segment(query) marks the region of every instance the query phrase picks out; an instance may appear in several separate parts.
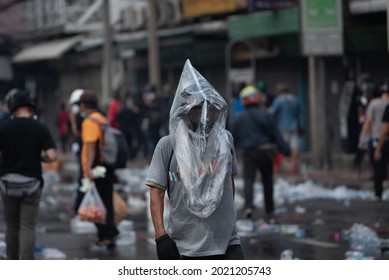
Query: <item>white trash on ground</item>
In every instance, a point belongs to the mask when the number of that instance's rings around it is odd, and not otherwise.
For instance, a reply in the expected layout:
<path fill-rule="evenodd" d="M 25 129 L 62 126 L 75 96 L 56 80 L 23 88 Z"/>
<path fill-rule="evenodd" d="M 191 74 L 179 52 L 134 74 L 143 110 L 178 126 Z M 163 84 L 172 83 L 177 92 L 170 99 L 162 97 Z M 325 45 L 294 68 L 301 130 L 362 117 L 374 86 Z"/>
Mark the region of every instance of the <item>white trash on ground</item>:
<path fill-rule="evenodd" d="M 42 251 L 42 258 L 45 260 L 64 260 L 67 258 L 66 254 L 59 250 L 60 249 L 54 248 L 44 248 Z"/>
<path fill-rule="evenodd" d="M 295 185 L 290 184 L 287 180 L 281 178 L 277 178 L 274 183 L 274 203 L 279 207 L 288 203 L 294 203 L 301 201 L 316 199 L 332 199 L 343 202 L 344 206 L 346 207 L 350 206 L 350 200 L 373 200 L 375 195 L 373 191 L 354 190 L 341 185 L 334 188 L 326 188 L 321 185 L 309 180 L 303 182 Z M 254 185 L 254 197 L 253 201 L 256 208 L 264 208 L 263 189 L 263 184 L 257 181 Z M 235 184 L 237 193 L 235 200 L 235 205 L 238 210 L 243 208 L 244 204 L 244 198 L 240 199 L 237 199 L 238 196 L 242 196 L 244 188 L 244 183 L 243 179 L 239 178 L 235 180 Z M 389 200 L 389 190 L 386 190 L 383 194 L 383 200 Z"/>
<path fill-rule="evenodd" d="M 117 237 L 116 244 L 118 246 L 128 246 L 133 245 L 135 244 L 137 239 L 136 237 L 136 233 L 134 229 L 134 222 L 129 220 L 122 220 L 117 226 L 117 227 L 119 231 L 119 236 Z"/>
<path fill-rule="evenodd" d="M 81 221 L 78 216 L 76 216 L 70 220 L 70 229 L 72 233 L 76 233 L 80 234 L 87 233 L 96 233 L 97 231 L 95 224 L 91 222 L 85 221 Z"/>
<path fill-rule="evenodd" d="M 364 256 L 371 257 L 376 257 L 380 256 L 381 252 L 381 239 L 379 238 L 377 233 L 368 227 L 362 224 L 354 223 L 350 230 L 349 239 L 350 249 L 353 251 L 357 251 L 362 252 Z"/>
<path fill-rule="evenodd" d="M 293 251 L 291 249 L 287 249 L 283 251 L 282 251 L 280 255 L 280 260 L 293 260 Z"/>

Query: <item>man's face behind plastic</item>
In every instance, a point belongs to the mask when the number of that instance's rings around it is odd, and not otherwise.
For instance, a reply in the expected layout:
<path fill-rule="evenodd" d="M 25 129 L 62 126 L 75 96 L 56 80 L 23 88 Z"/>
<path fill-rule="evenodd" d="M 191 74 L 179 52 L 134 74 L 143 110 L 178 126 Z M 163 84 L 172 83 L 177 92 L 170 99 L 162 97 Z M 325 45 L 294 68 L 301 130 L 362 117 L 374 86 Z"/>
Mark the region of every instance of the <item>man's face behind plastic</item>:
<path fill-rule="evenodd" d="M 198 134 L 203 135 L 207 135 L 211 130 L 217 120 L 220 111 L 211 105 L 207 105 L 204 102 L 203 104 L 195 106 L 187 113 L 185 118 L 190 129 Z"/>

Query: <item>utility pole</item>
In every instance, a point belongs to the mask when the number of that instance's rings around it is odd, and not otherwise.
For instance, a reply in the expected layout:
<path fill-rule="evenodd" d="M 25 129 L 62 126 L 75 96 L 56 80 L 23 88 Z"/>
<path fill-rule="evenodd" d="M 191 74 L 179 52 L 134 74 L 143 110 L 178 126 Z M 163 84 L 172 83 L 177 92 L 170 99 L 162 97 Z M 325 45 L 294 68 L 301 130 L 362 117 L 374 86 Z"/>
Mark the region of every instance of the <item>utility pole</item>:
<path fill-rule="evenodd" d="M 320 146 L 321 141 L 320 137 L 321 137 L 320 133 L 323 129 L 323 127 L 319 126 L 320 120 L 318 112 L 317 114 L 318 109 L 319 99 L 319 95 L 317 83 L 317 58 L 314 56 L 308 56 L 308 64 L 309 70 L 308 68 L 309 82 L 309 104 L 310 112 L 309 110 L 310 130 L 310 148 L 312 160 L 313 164 L 316 168 L 320 166 L 320 154 L 321 144 Z"/>
<path fill-rule="evenodd" d="M 161 88 L 160 60 L 159 49 L 159 43 L 157 31 L 157 26 L 156 15 L 157 17 L 156 8 L 156 0 L 148 0 L 148 59 L 148 64 L 149 82 L 156 86 L 156 92 L 159 93 Z"/>
<path fill-rule="evenodd" d="M 111 70 L 112 48 L 112 34 L 110 24 L 110 5 L 109 0 L 104 0 L 102 7 L 103 19 L 103 28 L 104 32 L 103 35 L 104 41 L 103 50 L 102 73 L 102 98 L 101 103 L 103 106 L 107 105 L 109 98 L 111 94 L 111 88 L 112 88 L 111 84 L 112 79 L 111 78 Z"/>

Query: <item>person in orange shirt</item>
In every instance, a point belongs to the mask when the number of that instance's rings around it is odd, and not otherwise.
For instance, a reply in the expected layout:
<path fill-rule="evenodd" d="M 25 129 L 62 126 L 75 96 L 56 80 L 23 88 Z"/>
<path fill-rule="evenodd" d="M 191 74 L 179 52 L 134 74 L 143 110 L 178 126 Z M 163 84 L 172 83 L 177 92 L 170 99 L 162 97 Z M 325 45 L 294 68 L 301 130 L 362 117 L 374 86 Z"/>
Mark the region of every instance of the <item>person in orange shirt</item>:
<path fill-rule="evenodd" d="M 99 153 L 102 143 L 102 131 L 99 126 L 92 118 L 102 123 L 107 123 L 106 119 L 98 110 L 97 94 L 89 90 L 85 90 L 80 99 L 80 110 L 86 116 L 82 123 L 81 136 L 83 145 L 82 146 L 81 156 L 83 175 L 94 182 L 103 202 L 107 212 L 105 223 L 96 223 L 98 239 L 99 240 L 92 244 L 90 249 L 93 250 L 106 247 L 112 249 L 115 245 L 115 238 L 118 236 L 119 232 L 114 223 L 113 212 L 113 204 L 112 199 L 114 176 L 114 169 L 111 168 L 105 165 Z M 92 171 L 95 166 L 102 166 L 106 167 L 106 173 L 104 178 L 95 178 Z"/>

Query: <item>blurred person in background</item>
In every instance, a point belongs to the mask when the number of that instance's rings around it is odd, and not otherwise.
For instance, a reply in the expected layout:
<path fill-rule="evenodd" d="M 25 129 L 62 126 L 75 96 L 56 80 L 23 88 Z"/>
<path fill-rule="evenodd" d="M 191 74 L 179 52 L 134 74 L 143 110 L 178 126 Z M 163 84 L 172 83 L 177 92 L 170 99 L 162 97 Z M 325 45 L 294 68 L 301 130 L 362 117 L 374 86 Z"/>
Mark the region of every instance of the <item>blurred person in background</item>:
<path fill-rule="evenodd" d="M 243 173 L 245 201 L 245 209 L 242 215 L 246 218 L 251 218 L 255 208 L 253 203 L 254 193 L 254 186 L 256 175 L 256 170 L 259 169 L 262 177 L 264 200 L 265 210 L 265 214 L 267 221 L 271 218 L 274 210 L 273 187 L 273 162 L 276 152 L 276 148 L 286 156 L 290 155 L 290 148 L 283 138 L 271 115 L 261 105 L 261 97 L 260 93 L 256 87 L 250 85 L 243 88 L 240 94 L 241 101 L 245 109 L 235 117 L 233 121 L 232 133 L 237 149 L 243 150 Z"/>
<path fill-rule="evenodd" d="M 169 111 L 171 107 L 173 100 L 174 96 L 174 92 L 172 90 L 172 86 L 167 83 L 163 85 L 162 89 L 162 93 L 160 99 L 160 104 L 162 112 L 161 113 L 162 117 L 161 128 L 161 136 L 166 136 L 169 132 Z"/>
<path fill-rule="evenodd" d="M 116 119 L 117 114 L 119 109 L 121 106 L 120 97 L 118 92 L 117 92 L 113 94 L 113 98 L 111 101 L 108 106 L 107 115 L 109 122 L 112 127 L 117 128 L 119 127 L 119 125 Z"/>
<path fill-rule="evenodd" d="M 373 175 L 375 195 L 377 200 L 382 200 L 383 182 L 387 176 L 387 160 L 385 157 L 381 157 L 379 160 L 375 160 L 374 157 L 375 150 L 377 147 L 380 134 L 382 127 L 383 122 L 382 120 L 386 106 L 389 104 L 389 79 L 382 81 L 379 87 L 379 97 L 373 99 L 369 104 L 367 108 L 366 117 L 361 132 L 359 140 L 359 145 L 360 149 L 367 150 L 369 151 L 370 159 L 373 169 Z"/>
<path fill-rule="evenodd" d="M 360 75 L 358 85 L 355 90 L 355 96 L 357 108 L 358 122 L 356 127 L 356 131 L 360 137 L 361 131 L 367 117 L 366 112 L 367 114 L 367 109 L 370 102 L 373 99 L 376 88 L 374 84 L 371 80 L 370 75 L 366 73 Z M 362 170 L 362 163 L 364 156 L 366 152 L 366 147 L 359 145 L 359 141 L 356 149 L 354 158 L 353 165 L 359 169 L 359 174 Z"/>
<path fill-rule="evenodd" d="M 339 117 L 341 142 L 343 150 L 347 153 L 354 154 L 352 166 L 360 169 L 365 151 L 363 148 L 359 147 L 359 140 L 360 134 L 365 118 L 365 114 L 367 106 L 372 96 L 374 87 L 371 81 L 371 77 L 369 73 L 360 73 L 356 79 L 351 71 L 348 78 L 343 85 L 339 103 Z"/>
<path fill-rule="evenodd" d="M 12 118 L 2 123 L 0 127 L 0 150 L 1 154 L 0 169 L 0 187 L 4 210 L 3 214 L 6 225 L 6 247 L 7 257 L 9 260 L 28 259 L 34 259 L 35 235 L 35 230 L 43 184 L 42 169 L 42 161 L 47 162 L 51 162 L 57 160 L 56 147 L 53 138 L 47 127 L 36 119 L 35 113 L 36 105 L 24 90 L 15 90 L 8 99 L 8 105 Z"/>
<path fill-rule="evenodd" d="M 76 156 L 78 167 L 78 176 L 76 190 L 76 196 L 74 206 L 74 210 L 76 214 L 80 204 L 84 196 L 84 192 L 82 192 L 78 189 L 81 187 L 82 172 L 81 155 L 82 146 L 81 133 L 81 127 L 84 117 L 81 113 L 79 103 L 80 98 L 84 92 L 84 89 L 75 89 L 71 94 L 69 100 L 70 111 L 69 112 L 70 132 L 72 140 L 71 150 Z"/>
<path fill-rule="evenodd" d="M 246 82 L 242 82 L 237 85 L 236 84 L 236 89 L 234 89 L 232 93 L 233 97 L 233 100 L 231 106 L 231 113 L 232 121 L 236 115 L 244 110 L 244 109 L 243 103 L 242 105 L 239 93 L 240 95 L 241 90 L 247 86 L 247 84 Z"/>
<path fill-rule="evenodd" d="M 63 103 L 61 103 L 59 112 L 58 112 L 56 121 L 57 131 L 57 132 L 60 142 L 61 152 L 66 153 L 68 149 L 69 131 L 69 113 L 66 108 L 66 105 Z"/>
<path fill-rule="evenodd" d="M 143 100 L 145 111 L 144 127 L 146 134 L 148 146 L 148 155 L 153 153 L 154 149 L 158 142 L 161 137 L 160 131 L 162 126 L 163 120 L 163 110 L 160 103 L 160 99 L 157 95 L 155 86 L 149 84 L 145 86 L 145 90 L 143 94 Z"/>
<path fill-rule="evenodd" d="M 300 125 L 299 120 L 301 112 L 301 107 L 299 102 L 296 96 L 292 94 L 288 85 L 280 83 L 276 87 L 276 96 L 270 108 L 269 107 L 269 112 L 273 114 L 277 122 L 278 127 L 282 135 L 285 140 L 289 145 L 291 149 L 291 155 L 289 159 L 288 159 L 291 165 L 291 170 L 294 174 L 299 172 L 298 164 L 299 152 L 299 133 Z"/>
<path fill-rule="evenodd" d="M 122 132 L 125 137 L 129 151 L 129 155 L 128 155 L 130 160 L 134 158 L 134 147 L 133 143 L 134 133 L 134 117 L 135 111 L 138 109 L 134 106 L 134 102 L 131 98 L 127 98 L 123 104 L 119 109 L 116 116 L 116 120 L 118 124 L 118 129 Z"/>
<path fill-rule="evenodd" d="M 99 125 L 94 119 L 103 124 L 105 124 L 109 121 L 98 111 L 98 101 L 96 93 L 86 89 L 81 96 L 79 102 L 80 106 L 80 110 L 85 116 L 85 117 L 82 123 L 81 133 L 82 145 L 81 157 L 83 176 L 94 182 L 97 190 L 103 202 L 106 209 L 106 220 L 102 223 L 95 223 L 97 230 L 97 234 L 98 240 L 90 245 L 90 249 L 93 251 L 105 248 L 111 249 L 115 247 L 115 240 L 119 233 L 119 232 L 114 223 L 113 210 L 113 197 L 114 169 L 104 164 L 104 163 L 100 155 L 100 150 L 103 144 L 103 132 Z M 95 178 L 92 170 L 97 166 L 104 166 L 106 170 L 104 177 Z"/>

